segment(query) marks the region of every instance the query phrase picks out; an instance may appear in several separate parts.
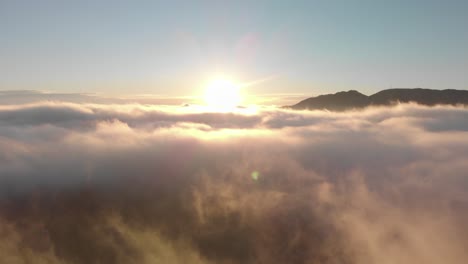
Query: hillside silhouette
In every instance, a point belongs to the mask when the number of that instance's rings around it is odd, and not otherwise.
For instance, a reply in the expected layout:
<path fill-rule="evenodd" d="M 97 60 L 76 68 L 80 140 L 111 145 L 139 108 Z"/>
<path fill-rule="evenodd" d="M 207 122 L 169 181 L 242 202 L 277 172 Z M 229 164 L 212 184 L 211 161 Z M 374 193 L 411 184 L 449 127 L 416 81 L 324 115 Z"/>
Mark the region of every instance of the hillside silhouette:
<path fill-rule="evenodd" d="M 294 105 L 286 107 L 298 110 L 318 110 L 343 111 L 364 108 L 370 106 L 382 106 L 391 105 L 399 103 L 415 103 L 428 106 L 441 105 L 468 105 L 468 90 L 456 90 L 452 89 L 440 90 L 417 88 L 408 89 L 402 88 L 396 89 L 386 89 L 369 96 L 363 94 L 355 90 L 345 91 L 332 94 L 322 95 L 305 99 Z"/>

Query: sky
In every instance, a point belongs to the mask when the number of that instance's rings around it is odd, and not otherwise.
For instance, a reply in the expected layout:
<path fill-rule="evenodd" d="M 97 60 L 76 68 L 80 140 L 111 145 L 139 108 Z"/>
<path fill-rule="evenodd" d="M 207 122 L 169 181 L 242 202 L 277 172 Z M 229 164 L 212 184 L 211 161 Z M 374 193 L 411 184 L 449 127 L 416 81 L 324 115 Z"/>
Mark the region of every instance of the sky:
<path fill-rule="evenodd" d="M 149 94 L 168 96 L 188 96 L 198 94 L 211 79 L 224 75 L 240 83 L 264 80 L 248 88 L 250 94 L 296 94 L 313 95 L 353 89 L 369 94 L 391 87 L 413 87 L 466 89 L 468 78 L 468 31 L 467 1 L 382 1 L 378 0 L 344 1 L 176 1 L 44 1 L 0 0 L 0 90 L 38 90 L 68 93 Z"/>

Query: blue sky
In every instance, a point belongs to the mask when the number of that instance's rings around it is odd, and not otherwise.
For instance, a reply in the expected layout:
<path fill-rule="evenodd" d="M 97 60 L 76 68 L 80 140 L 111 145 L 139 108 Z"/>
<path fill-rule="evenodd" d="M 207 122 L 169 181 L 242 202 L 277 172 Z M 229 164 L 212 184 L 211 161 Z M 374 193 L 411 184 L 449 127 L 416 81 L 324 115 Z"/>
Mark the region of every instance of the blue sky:
<path fill-rule="evenodd" d="M 299 93 L 311 95 L 353 89 L 369 94 L 389 87 L 415 87 L 468 89 L 468 1 L 382 1 L 378 0 L 346 1 L 145 1 L 40 1 L 0 0 L 0 90 L 31 89 L 66 92 L 92 92 L 114 94 L 140 94 L 147 93 L 174 96 L 197 94 L 206 82 L 220 74 L 242 82 L 274 77 L 249 88 L 251 93 Z"/>

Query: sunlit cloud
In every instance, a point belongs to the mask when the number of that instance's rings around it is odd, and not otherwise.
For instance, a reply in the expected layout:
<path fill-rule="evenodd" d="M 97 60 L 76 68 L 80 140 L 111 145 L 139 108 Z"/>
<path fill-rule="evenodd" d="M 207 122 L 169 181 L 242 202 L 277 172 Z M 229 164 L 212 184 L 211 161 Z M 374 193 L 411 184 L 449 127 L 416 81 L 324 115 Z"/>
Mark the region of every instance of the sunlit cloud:
<path fill-rule="evenodd" d="M 199 105 L 160 106 L 132 103 L 67 103 L 56 101 L 0 106 L 0 229 L 0 257 L 16 263 L 94 263 L 245 263 L 462 263 L 468 256 L 465 249 L 468 244 L 468 201 L 466 173 L 468 165 L 468 108 L 448 106 L 427 107 L 408 104 L 337 113 L 322 111 L 294 111 L 272 107 L 240 108 L 236 111 L 218 112 Z"/>

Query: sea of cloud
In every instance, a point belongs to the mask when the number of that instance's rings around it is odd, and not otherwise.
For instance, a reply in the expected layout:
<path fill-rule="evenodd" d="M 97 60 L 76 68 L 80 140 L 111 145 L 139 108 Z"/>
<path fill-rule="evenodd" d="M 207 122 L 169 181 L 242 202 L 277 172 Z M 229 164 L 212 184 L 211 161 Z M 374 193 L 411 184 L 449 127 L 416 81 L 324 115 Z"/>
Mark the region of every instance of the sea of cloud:
<path fill-rule="evenodd" d="M 37 103 L 0 105 L 0 259 L 5 263 L 263 263 L 351 263 L 369 264 L 464 263 L 468 257 L 468 108 L 445 106 L 428 107 L 406 104 L 339 113 L 323 111 L 295 111 L 270 107 L 247 108 L 228 113 L 218 113 L 194 106 L 158 106 L 138 104 L 39 102 Z"/>

